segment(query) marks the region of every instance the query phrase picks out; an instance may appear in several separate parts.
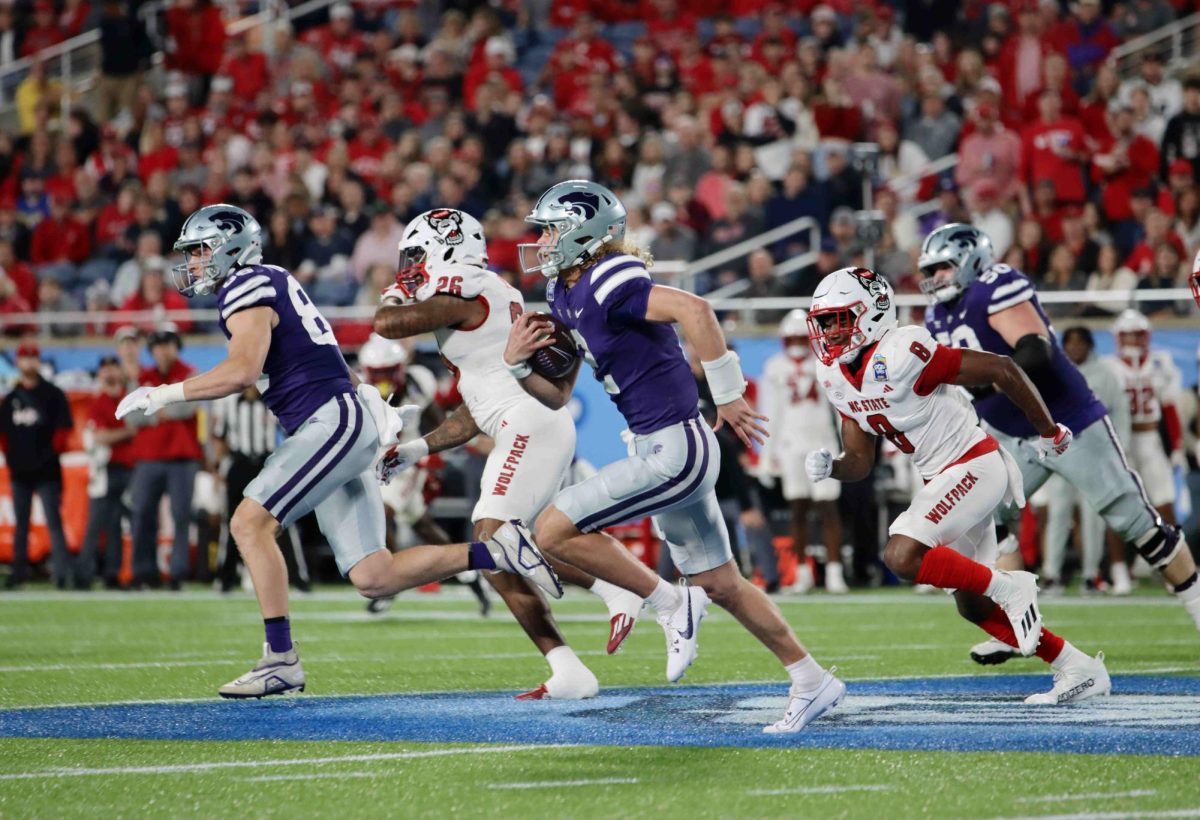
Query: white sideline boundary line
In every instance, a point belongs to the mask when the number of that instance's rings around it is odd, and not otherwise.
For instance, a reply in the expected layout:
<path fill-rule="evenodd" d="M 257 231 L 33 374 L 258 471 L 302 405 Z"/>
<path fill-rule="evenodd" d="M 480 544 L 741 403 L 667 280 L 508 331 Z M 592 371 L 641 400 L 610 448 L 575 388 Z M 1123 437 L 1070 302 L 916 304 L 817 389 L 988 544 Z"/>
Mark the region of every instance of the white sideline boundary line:
<path fill-rule="evenodd" d="M 516 790 L 571 787 L 628 784 L 636 784 L 640 782 L 639 778 L 619 777 L 569 780 L 559 781 L 541 781 L 519 782 L 504 784 L 490 784 L 486 787 L 490 790 Z"/>
<path fill-rule="evenodd" d="M 1152 796 L 1158 794 L 1157 790 L 1151 789 L 1141 789 L 1118 792 L 1068 793 L 1064 794 L 1023 797 L 1016 798 L 1014 802 L 1023 803 L 1064 802 L 1068 801 L 1096 799 Z"/>
<path fill-rule="evenodd" d="M 217 761 L 189 764 L 92 768 L 58 768 L 36 771 L 0 774 L 0 780 L 47 779 L 115 775 L 152 775 L 191 774 L 236 769 L 251 769 L 267 767 L 316 765 L 404 760 L 465 755 L 505 754 L 515 752 L 566 748 L 586 750 L 599 747 L 577 746 L 569 744 L 532 744 L 530 745 L 472 746 L 458 748 L 386 753 L 264 760 Z"/>
<path fill-rule="evenodd" d="M 790 788 L 747 790 L 746 795 L 754 796 L 814 795 L 819 794 L 836 794 L 854 792 L 880 792 L 891 791 L 894 787 L 883 784 L 863 784 L 859 785 L 828 785 Z"/>

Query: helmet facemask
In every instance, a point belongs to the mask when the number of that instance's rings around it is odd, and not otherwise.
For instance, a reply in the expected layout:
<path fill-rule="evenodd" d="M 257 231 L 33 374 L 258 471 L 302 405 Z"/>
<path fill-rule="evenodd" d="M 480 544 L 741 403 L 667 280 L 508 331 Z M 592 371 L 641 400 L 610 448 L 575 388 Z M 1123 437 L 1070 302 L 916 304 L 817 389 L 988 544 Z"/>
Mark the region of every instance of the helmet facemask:
<path fill-rule="evenodd" d="M 518 243 L 519 262 L 523 274 L 540 273 L 548 279 L 555 278 L 565 266 L 565 255 L 561 249 L 561 241 L 563 234 L 578 227 L 567 220 L 556 222 L 534 222 L 543 228 L 537 243 Z"/>
<path fill-rule="evenodd" d="M 408 301 L 417 301 L 417 291 L 429 281 L 429 275 L 426 268 L 426 263 L 428 256 L 425 248 L 420 246 L 412 246 L 400 249 L 396 284 L 403 293 Z"/>
<path fill-rule="evenodd" d="M 182 254 L 183 262 L 171 268 L 172 282 L 179 292 L 189 298 L 194 295 L 209 295 L 215 291 L 222 277 L 220 267 L 215 263 L 216 251 L 223 243 L 223 237 L 214 236 L 191 242 L 177 242 L 173 248 Z"/>
<path fill-rule="evenodd" d="M 859 327 L 859 320 L 867 312 L 867 305 L 859 301 L 850 305 L 821 308 L 816 306 L 809 311 L 808 321 L 810 346 L 822 364 L 829 366 L 837 362 L 848 364 L 854 361 L 859 351 L 869 343 L 868 335 Z"/>
<path fill-rule="evenodd" d="M 959 281 L 958 268 L 952 261 L 942 260 L 926 266 L 920 269 L 924 277 L 919 284 L 920 290 L 929 300 L 931 304 L 946 303 L 956 300 L 962 293 L 964 289 L 963 284 Z"/>

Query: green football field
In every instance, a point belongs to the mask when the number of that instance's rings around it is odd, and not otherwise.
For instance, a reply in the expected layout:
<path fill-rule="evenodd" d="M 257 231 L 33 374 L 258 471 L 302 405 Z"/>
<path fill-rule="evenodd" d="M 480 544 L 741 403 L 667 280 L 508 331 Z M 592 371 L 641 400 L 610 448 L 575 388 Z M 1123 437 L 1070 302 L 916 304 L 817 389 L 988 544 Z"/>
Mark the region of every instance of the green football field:
<path fill-rule="evenodd" d="M 786 615 L 821 663 L 835 664 L 850 687 L 846 703 L 797 737 L 764 740 L 758 727 L 781 714 L 785 689 L 777 663 L 724 613 L 711 614 L 702 627 L 700 657 L 682 684 L 666 687 L 662 631 L 644 619 L 619 655 L 605 656 L 606 620 L 600 603 L 580 592 L 555 605 L 568 638 L 601 679 L 602 697 L 588 703 L 515 702 L 510 696 L 543 680 L 546 667 L 503 610 L 484 621 L 457 588 L 439 595 L 406 594 L 386 616 L 370 617 L 354 594 L 337 587 L 295 600 L 292 622 L 310 683 L 303 696 L 259 702 L 221 702 L 214 689 L 249 668 L 261 648 L 261 623 L 250 595 L 223 598 L 197 588 L 181 594 L 61 594 L 33 589 L 0 597 L 0 817 L 496 816 L 545 817 L 1015 817 L 1019 816 L 1176 817 L 1200 815 L 1200 638 L 1177 603 L 1148 588 L 1132 599 L 1100 601 L 1071 597 L 1043 600 L 1047 623 L 1087 652 L 1106 651 L 1115 696 L 1073 708 L 1024 707 L 1023 695 L 1051 686 L 1047 668 L 1034 658 L 981 670 L 965 654 L 982 633 L 956 618 L 951 600 L 901 591 L 779 599 Z"/>

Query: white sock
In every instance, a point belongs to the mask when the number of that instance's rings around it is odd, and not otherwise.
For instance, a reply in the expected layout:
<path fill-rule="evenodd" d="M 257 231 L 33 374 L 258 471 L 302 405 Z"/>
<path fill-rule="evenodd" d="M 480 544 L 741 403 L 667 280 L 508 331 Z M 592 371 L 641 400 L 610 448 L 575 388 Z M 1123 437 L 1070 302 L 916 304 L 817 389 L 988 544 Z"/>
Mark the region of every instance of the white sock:
<path fill-rule="evenodd" d="M 1004 599 L 1011 589 L 1010 580 L 1009 576 L 1005 572 L 993 569 L 991 581 L 984 593 L 985 597 L 997 602 Z"/>
<path fill-rule="evenodd" d="M 1087 656 L 1075 647 L 1068 641 L 1064 641 L 1064 645 L 1058 656 L 1050 663 L 1051 668 L 1056 671 L 1060 671 L 1073 661 L 1087 658 Z"/>
<path fill-rule="evenodd" d="M 1128 565 L 1123 561 L 1113 562 L 1110 570 L 1114 585 L 1123 585 L 1127 586 L 1131 584 L 1131 579 Z"/>
<path fill-rule="evenodd" d="M 598 578 L 597 578 L 589 591 L 601 598 L 606 604 L 621 595 L 625 590 L 615 585 Z"/>
<path fill-rule="evenodd" d="M 793 690 L 804 691 L 815 689 L 820 683 L 825 671 L 810 654 L 802 659 L 785 667 L 791 679 Z"/>
<path fill-rule="evenodd" d="M 671 613 L 681 605 L 683 601 L 681 593 L 677 587 L 660 578 L 655 589 L 646 600 L 659 614 L 667 615 Z"/>
<path fill-rule="evenodd" d="M 582 662 L 568 645 L 563 645 L 551 650 L 544 656 L 551 669 L 552 675 L 569 674 L 578 668 L 584 666 Z"/>

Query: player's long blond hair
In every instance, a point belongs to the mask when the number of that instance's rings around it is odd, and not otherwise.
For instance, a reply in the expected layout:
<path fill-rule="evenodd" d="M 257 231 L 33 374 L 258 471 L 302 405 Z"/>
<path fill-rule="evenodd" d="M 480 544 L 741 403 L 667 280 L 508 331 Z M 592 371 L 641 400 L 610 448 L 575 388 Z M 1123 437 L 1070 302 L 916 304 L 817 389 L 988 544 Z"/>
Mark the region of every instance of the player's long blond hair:
<path fill-rule="evenodd" d="M 649 251 L 626 239 L 622 239 L 617 241 L 604 244 L 596 256 L 589 258 L 586 262 L 574 264 L 560 272 L 559 277 L 569 287 L 576 283 L 585 269 L 592 267 L 607 257 L 619 254 L 625 254 L 633 256 L 642 261 L 647 268 L 653 267 L 653 256 Z"/>

